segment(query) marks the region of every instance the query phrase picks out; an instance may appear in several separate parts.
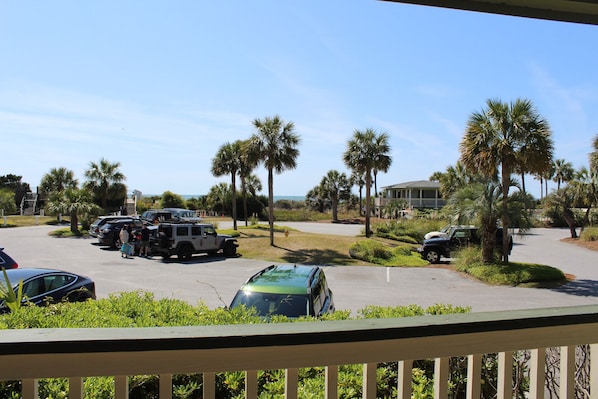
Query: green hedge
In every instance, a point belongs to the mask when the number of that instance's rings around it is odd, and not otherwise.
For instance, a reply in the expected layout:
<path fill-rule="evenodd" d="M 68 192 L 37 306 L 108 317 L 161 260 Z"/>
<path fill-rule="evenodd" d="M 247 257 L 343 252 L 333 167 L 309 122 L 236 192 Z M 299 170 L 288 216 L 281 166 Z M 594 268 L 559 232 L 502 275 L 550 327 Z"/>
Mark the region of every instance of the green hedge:
<path fill-rule="evenodd" d="M 134 327 L 217 325 L 265 322 L 251 309 L 239 308 L 228 310 L 222 308 L 210 309 L 202 303 L 194 306 L 177 299 L 155 299 L 152 293 L 138 291 L 112 295 L 108 298 L 82 303 L 70 303 L 56 304 L 45 307 L 25 306 L 12 313 L 0 315 L 0 329 L 51 328 Z M 359 312 L 355 318 L 385 318 L 406 317 L 430 314 L 440 314 L 469 312 L 468 308 L 453 307 L 449 305 L 437 305 L 427 308 L 411 305 L 409 306 L 385 307 L 369 306 Z M 362 365 L 344 365 L 339 368 L 339 398 L 361 398 L 362 380 Z M 318 398 L 324 390 L 324 369 L 320 367 L 299 369 L 299 397 L 305 399 Z M 284 370 L 263 370 L 258 373 L 259 398 L 284 398 Z M 217 373 L 216 386 L 216 398 L 244 398 L 244 373 L 236 372 Z M 173 399 L 202 398 L 202 375 L 173 375 Z M 130 399 L 158 399 L 158 377 L 154 375 L 129 376 Z M 378 370 L 378 397 L 395 397 L 398 379 L 396 362 L 380 364 Z M 414 398 L 428 398 L 432 390 L 432 361 L 420 361 L 414 371 Z M 114 397 L 113 377 L 91 377 L 84 380 L 85 398 L 106 399 Z M 68 379 L 40 379 L 39 386 L 39 397 L 45 399 L 68 398 Z M 20 398 L 20 382 L 3 380 L 0 384 L 0 398 Z M 349 311 L 339 311 L 321 318 L 323 322 L 330 320 L 346 320 L 351 318 Z M 280 315 L 270 322 L 299 322 L 313 320 L 313 318 L 303 318 L 292 320 Z"/>
<path fill-rule="evenodd" d="M 367 262 L 390 267 L 418 267 L 428 265 L 428 262 L 423 259 L 413 246 L 407 245 L 390 246 L 375 240 L 362 240 L 352 244 L 349 248 L 349 253 L 352 258 L 359 259 Z"/>

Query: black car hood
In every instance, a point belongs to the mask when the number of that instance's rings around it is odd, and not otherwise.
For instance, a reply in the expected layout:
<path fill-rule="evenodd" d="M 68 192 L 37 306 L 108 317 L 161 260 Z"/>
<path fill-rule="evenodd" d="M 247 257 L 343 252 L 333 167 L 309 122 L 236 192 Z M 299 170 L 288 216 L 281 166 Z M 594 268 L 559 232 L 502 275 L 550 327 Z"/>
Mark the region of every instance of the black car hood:
<path fill-rule="evenodd" d="M 448 238 L 438 237 L 434 237 L 436 238 L 431 238 L 423 241 L 423 245 L 442 245 L 440 244 L 448 243 L 450 240 Z"/>

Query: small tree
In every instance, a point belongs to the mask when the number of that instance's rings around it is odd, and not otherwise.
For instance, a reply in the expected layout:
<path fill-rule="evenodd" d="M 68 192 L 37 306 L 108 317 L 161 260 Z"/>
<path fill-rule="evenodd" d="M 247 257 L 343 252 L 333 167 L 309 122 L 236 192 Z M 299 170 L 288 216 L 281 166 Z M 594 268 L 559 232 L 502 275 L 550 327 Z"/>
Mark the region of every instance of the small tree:
<path fill-rule="evenodd" d="M 0 189 L 0 210 L 3 210 L 5 215 L 15 214 L 17 212 L 17 208 L 15 202 L 15 193 L 8 189 Z"/>
<path fill-rule="evenodd" d="M 346 175 L 335 170 L 330 170 L 321 180 L 319 193 L 325 198 L 329 200 L 331 205 L 333 221 L 338 221 L 338 205 L 340 201 L 347 200 L 350 198 L 350 193 L 351 185 L 349 180 Z"/>
<path fill-rule="evenodd" d="M 82 190 L 74 188 L 69 188 L 53 195 L 48 204 L 48 208 L 50 212 L 61 213 L 70 215 L 70 228 L 71 232 L 76 233 L 79 231 L 78 224 L 79 216 L 83 216 L 99 212 L 100 208 L 94 203 L 90 192 L 86 190 Z"/>
<path fill-rule="evenodd" d="M 165 191 L 161 197 L 161 208 L 186 208 L 185 201 L 182 196 L 174 193 L 170 191 Z"/>
<path fill-rule="evenodd" d="M 274 172 L 281 173 L 286 169 L 296 169 L 299 153 L 298 146 L 301 142 L 299 135 L 295 133 L 295 125 L 291 122 L 286 123 L 277 115 L 273 117 L 267 117 L 263 119 L 255 119 L 253 122 L 256 132 L 252 136 L 249 144 L 247 148 L 249 152 L 249 160 L 254 164 L 263 163 L 268 172 L 268 215 L 270 231 L 270 245 L 274 247 L 274 199 L 273 176 Z"/>

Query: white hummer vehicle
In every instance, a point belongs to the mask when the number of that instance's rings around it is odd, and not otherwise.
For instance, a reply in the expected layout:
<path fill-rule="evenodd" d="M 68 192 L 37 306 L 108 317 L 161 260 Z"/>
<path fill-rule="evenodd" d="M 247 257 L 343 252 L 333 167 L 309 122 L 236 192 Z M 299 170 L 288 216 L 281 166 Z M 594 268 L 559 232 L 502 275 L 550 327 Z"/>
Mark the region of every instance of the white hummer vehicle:
<path fill-rule="evenodd" d="M 178 259 L 190 259 L 193 254 L 204 253 L 215 254 L 221 251 L 225 256 L 235 256 L 238 245 L 236 238 L 228 235 L 218 234 L 212 224 L 202 223 L 173 223 L 162 223 L 158 226 L 157 241 L 152 247 L 152 252 L 161 256 L 166 259 L 173 255 L 177 255 Z"/>

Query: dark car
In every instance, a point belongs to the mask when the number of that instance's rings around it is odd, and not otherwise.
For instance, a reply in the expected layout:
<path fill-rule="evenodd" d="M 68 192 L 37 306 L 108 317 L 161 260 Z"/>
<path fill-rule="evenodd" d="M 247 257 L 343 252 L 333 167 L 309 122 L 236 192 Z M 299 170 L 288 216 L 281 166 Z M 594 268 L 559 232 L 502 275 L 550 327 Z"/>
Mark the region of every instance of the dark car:
<path fill-rule="evenodd" d="M 481 238 L 477 227 L 473 226 L 451 226 L 444 235 L 424 240 L 422 246 L 417 249 L 423 258 L 432 263 L 438 263 L 441 258 L 450 258 L 452 252 L 469 245 L 481 245 Z M 503 234 L 503 229 L 499 227 L 496 231 L 495 245 L 498 250 L 502 250 Z M 513 238 L 509 233 L 508 237 L 509 241 L 509 255 L 513 245 Z"/>
<path fill-rule="evenodd" d="M 75 274 L 70 272 L 53 269 L 33 268 L 20 268 L 16 269 L 5 270 L 10 283 L 15 293 L 18 291 L 19 282 L 23 281 L 23 303 L 29 303 L 40 306 L 43 306 L 47 304 L 65 301 L 70 302 L 79 302 L 96 298 L 95 289 L 95 283 L 88 277 Z M 0 302 L 0 313 L 8 311 L 8 307 L 2 302 Z M 6 284 L 1 273 L 2 279 L 1 284 Z"/>
<path fill-rule="evenodd" d="M 13 269 L 18 268 L 18 263 L 12 258 L 7 254 L 4 252 L 4 248 L 0 248 L 0 268 L 7 269 Z"/>
<path fill-rule="evenodd" d="M 323 268 L 316 266 L 293 265 L 272 265 L 262 270 L 248 279 L 232 300 L 230 308 L 242 306 L 255 308 L 260 316 L 269 317 L 273 315 L 283 315 L 293 318 L 304 316 L 310 316 L 319 317 L 327 313 L 333 313 L 335 309 L 332 290 L 328 287 Z"/>
<path fill-rule="evenodd" d="M 90 226 L 88 233 L 91 237 L 98 237 L 100 230 L 102 226 L 109 222 L 121 219 L 130 219 L 132 216 L 115 216 L 109 215 L 107 216 L 99 216 Z"/>
<path fill-rule="evenodd" d="M 124 225 L 131 225 L 134 236 L 143 226 L 143 220 L 136 218 L 125 219 L 113 220 L 106 223 L 101 227 L 99 232 L 98 239 L 98 243 L 101 245 L 110 246 L 114 248 L 120 248 L 121 244 L 119 234 Z"/>
<path fill-rule="evenodd" d="M 163 209 L 152 209 L 142 212 L 141 219 L 147 222 L 155 224 L 162 222 L 169 221 L 173 220 L 173 214 L 171 211 Z"/>

